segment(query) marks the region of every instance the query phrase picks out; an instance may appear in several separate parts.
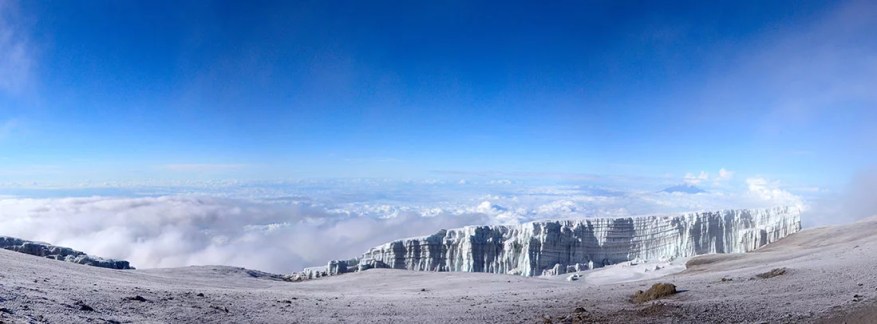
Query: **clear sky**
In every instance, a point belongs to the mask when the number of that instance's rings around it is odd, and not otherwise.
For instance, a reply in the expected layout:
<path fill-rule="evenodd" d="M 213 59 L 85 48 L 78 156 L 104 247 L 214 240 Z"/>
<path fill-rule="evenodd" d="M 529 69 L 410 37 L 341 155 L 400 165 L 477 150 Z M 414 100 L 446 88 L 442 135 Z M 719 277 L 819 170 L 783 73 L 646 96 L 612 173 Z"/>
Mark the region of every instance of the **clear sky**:
<path fill-rule="evenodd" d="M 514 1 L 21 1 L 0 1 L 0 178 L 6 181 L 87 181 L 209 178 L 246 179 L 329 177 L 426 177 L 449 172 L 524 174 L 582 174 L 660 176 L 725 168 L 741 174 L 758 175 L 803 185 L 836 186 L 877 161 L 877 6 L 874 2 L 816 1 L 694 1 L 690 2 L 560 1 L 521 3 Z"/>

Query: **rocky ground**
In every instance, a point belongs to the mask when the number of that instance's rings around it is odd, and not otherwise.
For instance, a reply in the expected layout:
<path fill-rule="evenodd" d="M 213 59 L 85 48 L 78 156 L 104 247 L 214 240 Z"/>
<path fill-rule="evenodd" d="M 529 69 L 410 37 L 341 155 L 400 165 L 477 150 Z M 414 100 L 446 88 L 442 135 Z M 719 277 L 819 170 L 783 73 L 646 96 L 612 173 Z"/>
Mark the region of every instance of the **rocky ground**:
<path fill-rule="evenodd" d="M 284 281 L 280 277 L 247 269 L 216 266 L 137 270 L 116 270 L 90 267 L 0 250 L 0 323 L 78 322 L 105 323 L 223 322 L 280 323 L 342 322 L 347 323 L 433 322 L 461 323 L 605 322 L 610 323 L 660 322 L 677 323 L 764 322 L 777 323 L 825 322 L 874 323 L 877 302 L 877 218 L 845 226 L 808 229 L 753 252 L 744 254 L 702 256 L 690 260 L 686 271 L 662 277 L 624 283 L 597 283 L 474 273 L 437 273 L 394 270 L 373 270 L 297 283 Z M 644 290 L 656 282 L 673 283 L 680 292 L 669 297 L 640 304 L 630 302 L 631 295 L 638 290 Z"/>

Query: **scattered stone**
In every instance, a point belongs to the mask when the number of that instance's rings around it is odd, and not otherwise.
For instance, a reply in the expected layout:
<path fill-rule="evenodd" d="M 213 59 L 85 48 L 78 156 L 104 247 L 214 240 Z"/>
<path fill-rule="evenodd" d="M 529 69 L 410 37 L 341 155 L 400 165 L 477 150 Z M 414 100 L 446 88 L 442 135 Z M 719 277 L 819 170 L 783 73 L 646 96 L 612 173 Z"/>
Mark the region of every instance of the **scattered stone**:
<path fill-rule="evenodd" d="M 420 288 L 422 289 L 419 291 L 424 292 L 427 290 L 425 288 Z"/>
<path fill-rule="evenodd" d="M 671 315 L 679 310 L 679 306 L 672 305 L 668 305 L 663 303 L 653 303 L 637 311 L 637 314 L 641 316 L 654 318 L 660 316 L 667 316 Z"/>
<path fill-rule="evenodd" d="M 638 291 L 632 296 L 631 301 L 637 303 L 641 303 L 669 296 L 677 293 L 676 286 L 672 284 L 668 283 L 656 283 L 647 290 L 645 292 L 641 290 Z"/>
<path fill-rule="evenodd" d="M 766 279 L 775 277 L 786 274 L 787 270 L 786 268 L 776 268 L 767 272 L 758 274 L 755 276 L 762 279 Z"/>

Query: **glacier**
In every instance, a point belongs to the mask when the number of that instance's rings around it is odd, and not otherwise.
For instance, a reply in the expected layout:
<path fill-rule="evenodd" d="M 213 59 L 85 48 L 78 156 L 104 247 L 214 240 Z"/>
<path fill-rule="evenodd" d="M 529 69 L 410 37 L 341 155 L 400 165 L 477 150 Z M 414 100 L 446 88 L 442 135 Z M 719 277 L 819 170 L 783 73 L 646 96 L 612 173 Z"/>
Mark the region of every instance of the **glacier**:
<path fill-rule="evenodd" d="M 123 270 L 128 269 L 134 269 L 128 261 L 102 258 L 89 255 L 83 252 L 75 250 L 70 248 L 57 246 L 46 243 L 24 240 L 12 237 L 0 236 L 0 249 L 4 249 L 17 252 L 63 261 L 98 267 Z"/>
<path fill-rule="evenodd" d="M 483 272 L 526 276 L 553 275 L 592 269 L 618 263 L 639 260 L 665 260 L 711 253 L 739 253 L 751 251 L 801 230 L 800 210 L 793 207 L 775 207 L 764 209 L 744 209 L 686 213 L 675 216 L 650 216 L 611 218 L 590 218 L 567 220 L 537 221 L 516 225 L 469 226 L 457 229 L 441 230 L 432 235 L 396 240 L 370 249 L 360 256 L 352 259 L 329 261 L 326 267 L 310 267 L 294 275 L 301 279 L 309 279 L 377 268 L 402 269 L 424 271 L 446 271 Z"/>

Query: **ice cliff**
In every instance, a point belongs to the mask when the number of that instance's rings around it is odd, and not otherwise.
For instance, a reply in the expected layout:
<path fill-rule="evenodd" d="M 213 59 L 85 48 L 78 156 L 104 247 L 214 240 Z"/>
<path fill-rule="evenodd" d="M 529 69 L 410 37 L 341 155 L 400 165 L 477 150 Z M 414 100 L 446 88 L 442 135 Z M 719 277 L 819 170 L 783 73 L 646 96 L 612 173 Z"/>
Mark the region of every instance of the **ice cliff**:
<path fill-rule="evenodd" d="M 90 256 L 83 252 L 64 247 L 55 246 L 46 243 L 30 241 L 10 237 L 0 236 L 0 248 L 27 254 L 38 256 L 69 262 L 99 267 L 115 269 L 134 269 L 130 265 L 128 261 L 116 260 Z"/>
<path fill-rule="evenodd" d="M 634 260 L 661 260 L 713 253 L 737 253 L 750 251 L 801 230 L 799 209 L 789 207 L 751 210 L 747 209 L 689 213 L 676 216 L 651 216 L 616 218 L 597 218 L 550 221 L 539 221 L 517 225 L 473 226 L 441 231 L 429 236 L 397 240 L 370 249 L 356 259 L 330 261 L 326 267 L 307 268 L 297 275 L 304 279 L 364 270 L 371 268 L 386 268 L 428 271 L 450 271 L 485 272 L 531 276 L 563 273 L 594 268 Z"/>

